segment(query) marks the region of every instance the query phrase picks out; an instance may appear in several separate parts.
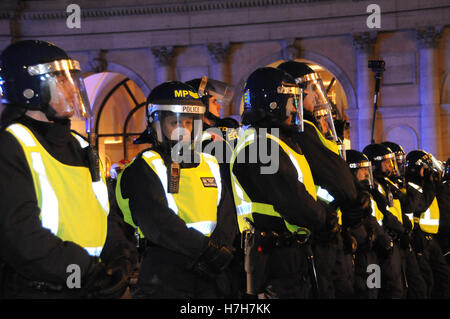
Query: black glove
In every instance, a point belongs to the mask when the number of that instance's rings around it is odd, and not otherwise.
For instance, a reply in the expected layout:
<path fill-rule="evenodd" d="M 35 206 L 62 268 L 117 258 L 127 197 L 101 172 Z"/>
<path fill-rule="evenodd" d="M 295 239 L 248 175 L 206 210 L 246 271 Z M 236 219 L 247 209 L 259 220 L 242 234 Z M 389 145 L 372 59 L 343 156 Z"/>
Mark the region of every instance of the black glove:
<path fill-rule="evenodd" d="M 89 298 L 118 298 L 122 296 L 126 289 L 129 281 L 124 281 L 122 275 L 117 271 L 112 272 L 110 268 L 111 275 L 110 273 L 109 275 L 105 264 L 98 262 L 97 260 L 93 260 L 86 275 L 85 275 L 83 288 L 84 287 L 85 296 Z"/>
<path fill-rule="evenodd" d="M 228 246 L 219 246 L 213 241 L 209 239 L 208 244 L 196 262 L 195 261 L 191 267 L 193 271 L 203 277 L 211 279 L 215 279 L 223 270 L 225 270 L 232 260 L 234 256 L 235 248 Z"/>
<path fill-rule="evenodd" d="M 392 253 L 393 245 L 393 241 L 392 237 L 391 237 L 380 228 L 380 231 L 376 233 L 375 243 L 374 245 L 374 249 L 378 257 L 382 259 L 386 259 Z"/>
<path fill-rule="evenodd" d="M 408 232 L 404 232 L 404 233 L 400 235 L 399 240 L 399 244 L 401 248 L 405 250 L 409 250 L 410 244 L 411 243 L 410 236 Z"/>

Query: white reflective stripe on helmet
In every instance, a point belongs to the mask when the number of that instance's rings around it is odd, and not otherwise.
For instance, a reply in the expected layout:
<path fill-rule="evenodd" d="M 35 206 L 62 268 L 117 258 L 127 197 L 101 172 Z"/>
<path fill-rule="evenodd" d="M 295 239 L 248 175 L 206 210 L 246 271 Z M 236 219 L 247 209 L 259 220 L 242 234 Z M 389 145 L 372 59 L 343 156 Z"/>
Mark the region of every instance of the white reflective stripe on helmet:
<path fill-rule="evenodd" d="M 217 201 L 217 206 L 219 206 L 221 200 L 222 186 L 221 179 L 220 168 L 216 161 L 215 161 L 213 156 L 208 154 L 203 154 L 204 158 L 210 169 L 213 175 L 216 182 L 218 192 Z"/>
<path fill-rule="evenodd" d="M 156 158 L 151 161 L 162 184 L 165 193 L 169 208 L 175 212 L 175 214 L 178 214 L 178 207 L 174 199 L 172 194 L 168 192 L 167 171 L 167 169 L 163 162 L 164 161 L 160 158 Z M 159 156 L 160 155 L 156 153 L 151 151 L 146 151 L 141 155 L 147 158 L 150 158 L 155 156 Z"/>
<path fill-rule="evenodd" d="M 214 230 L 216 226 L 217 223 L 212 221 L 200 221 L 202 222 L 189 223 L 185 224 L 190 228 L 193 228 L 205 235 L 207 235 L 211 234 Z"/>
<path fill-rule="evenodd" d="M 91 256 L 99 257 L 102 251 L 103 247 L 104 246 L 100 246 L 98 247 L 84 247 L 84 248 L 88 253 Z"/>
<path fill-rule="evenodd" d="M 16 124 L 12 124 L 7 128 L 12 131 L 16 137 L 20 139 L 23 144 L 28 147 L 32 147 L 36 146 L 36 145 L 32 137 L 24 127 L 20 125 Z"/>
<path fill-rule="evenodd" d="M 41 154 L 36 152 L 30 153 L 31 157 L 33 170 L 35 170 L 39 177 L 39 180 L 42 198 L 41 201 L 41 223 L 43 227 L 49 229 L 55 236 L 58 231 L 59 216 L 58 200 L 54 191 L 48 179 L 45 171 L 45 167 L 42 160 Z"/>

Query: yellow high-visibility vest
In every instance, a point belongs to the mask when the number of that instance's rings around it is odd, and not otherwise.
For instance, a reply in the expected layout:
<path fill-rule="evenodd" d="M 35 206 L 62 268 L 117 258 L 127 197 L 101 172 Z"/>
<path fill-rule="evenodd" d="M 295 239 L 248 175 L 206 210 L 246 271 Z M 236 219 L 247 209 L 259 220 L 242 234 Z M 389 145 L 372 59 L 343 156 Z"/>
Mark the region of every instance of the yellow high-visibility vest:
<path fill-rule="evenodd" d="M 93 182 L 90 171 L 87 167 L 72 166 L 61 163 L 48 153 L 29 129 L 22 124 L 16 123 L 9 126 L 6 130 L 12 134 L 19 142 L 23 150 L 32 175 L 35 190 L 38 204 L 42 226 L 64 241 L 71 241 L 86 249 L 91 256 L 99 256 L 105 243 L 107 232 L 107 216 L 109 212 L 109 204 L 107 187 L 103 175 L 99 182 Z M 74 134 L 82 148 L 87 147 L 88 143 Z"/>
<path fill-rule="evenodd" d="M 249 226 L 245 219 L 246 217 L 253 222 L 253 213 L 257 213 L 282 218 L 279 212 L 270 204 L 255 202 L 251 201 L 245 190 L 240 184 L 233 172 L 234 165 L 239 153 L 246 147 L 255 142 L 256 132 L 254 128 L 247 128 L 239 139 L 231 160 L 230 169 L 233 192 L 238 218 L 239 229 L 242 233 L 245 229 L 249 229 Z M 294 166 L 297 172 L 299 181 L 304 184 L 307 191 L 316 201 L 317 197 L 313 178 L 308 164 L 304 156 L 296 152 L 280 139 L 273 135 L 266 133 L 266 137 L 273 140 L 280 145 L 283 151 L 287 154 Z M 283 219 L 288 230 L 294 233 L 300 226 L 291 224 Z"/>
<path fill-rule="evenodd" d="M 334 153 L 338 155 L 340 155 L 339 148 L 338 144 L 335 142 L 331 140 L 325 138 L 324 136 L 314 124 L 314 123 L 307 120 L 303 120 L 304 122 L 312 126 L 315 130 L 319 138 L 323 145 Z"/>
<path fill-rule="evenodd" d="M 142 153 L 142 157 L 149 166 L 158 176 L 165 193 L 168 207 L 185 222 L 187 227 L 195 229 L 206 236 L 210 236 L 217 224 L 217 209 L 221 200 L 222 184 L 219 166 L 215 158 L 208 154 L 200 153 L 200 162 L 197 167 L 189 168 L 183 168 L 180 170 L 179 193 L 168 193 L 168 179 L 167 168 L 159 153 L 150 150 Z M 129 205 L 129 198 L 123 198 L 120 188 L 120 182 L 123 174 L 127 168 L 126 168 L 119 174 L 117 183 L 116 194 L 118 204 L 124 215 L 124 220 L 136 229 L 137 227 L 132 218 L 132 214 Z M 138 227 L 139 232 L 142 238 L 144 236 Z M 151 207 L 149 207 L 149 213 L 151 213 Z M 128 165 L 132 164 L 134 160 Z"/>
<path fill-rule="evenodd" d="M 399 222 L 403 224 L 402 214 L 401 205 L 400 201 L 397 199 L 393 199 L 393 204 L 394 205 L 390 206 L 389 205 L 385 208 L 390 212 L 396 217 Z M 386 197 L 388 195 L 387 194 L 383 188 L 379 183 L 378 185 L 378 190 L 382 195 Z"/>

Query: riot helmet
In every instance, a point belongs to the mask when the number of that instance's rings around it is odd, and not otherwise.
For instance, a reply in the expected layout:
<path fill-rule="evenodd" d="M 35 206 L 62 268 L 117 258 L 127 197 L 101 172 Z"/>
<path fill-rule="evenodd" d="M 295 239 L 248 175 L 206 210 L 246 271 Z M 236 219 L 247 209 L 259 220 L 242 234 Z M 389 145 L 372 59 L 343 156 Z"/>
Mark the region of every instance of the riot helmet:
<path fill-rule="evenodd" d="M 363 150 L 363 152 L 368 158 L 372 163 L 373 171 L 375 177 L 381 179 L 385 177 L 397 177 L 399 176 L 395 153 L 386 146 L 382 144 L 377 144 L 373 143 L 366 146 Z"/>
<path fill-rule="evenodd" d="M 433 180 L 438 181 L 442 180 L 443 171 L 442 167 L 434 157 L 433 155 L 423 150 L 413 150 L 407 154 L 406 159 L 406 179 L 416 184 L 421 185 L 424 178 L 431 176 Z"/>
<path fill-rule="evenodd" d="M 374 185 L 373 175 L 372 170 L 372 164 L 366 155 L 358 151 L 354 150 L 346 150 L 346 161 L 350 169 L 353 174 L 361 184 L 366 185 L 371 189 L 373 189 Z"/>
<path fill-rule="evenodd" d="M 333 120 L 333 110 L 331 102 L 329 100 L 325 89 L 322 80 L 317 73 L 304 63 L 295 61 L 288 61 L 280 64 L 278 68 L 283 70 L 291 75 L 299 86 L 303 89 L 303 104 L 305 111 L 312 112 L 318 128 L 327 139 L 331 140 L 338 141 L 336 131 Z"/>
<path fill-rule="evenodd" d="M 450 158 L 448 158 L 444 165 L 443 180 L 444 183 L 448 182 L 450 179 Z"/>
<path fill-rule="evenodd" d="M 302 90 L 297 85 L 293 77 L 280 69 L 268 67 L 264 67 L 256 70 L 249 76 L 245 84 L 244 91 L 244 110 L 242 116 L 242 124 L 249 125 L 272 127 L 294 127 L 299 130 L 303 131 L 302 100 Z"/>
<path fill-rule="evenodd" d="M 405 176 L 406 164 L 406 154 L 403 149 L 402 146 L 396 143 L 388 141 L 387 141 L 380 143 L 388 147 L 391 151 L 395 153 L 396 161 L 397 161 L 397 165 L 400 175 L 400 176 L 404 177 Z"/>
<path fill-rule="evenodd" d="M 201 78 L 199 78 L 188 81 L 185 83 L 196 89 L 202 101 L 206 107 L 205 117 L 215 122 L 219 121 L 219 111 L 221 107 L 226 107 L 230 103 L 232 99 L 234 94 L 234 90 L 233 86 L 221 81 L 215 80 L 204 76 Z M 219 103 L 218 107 L 215 103 Z"/>
<path fill-rule="evenodd" d="M 146 110 L 148 127 L 154 145 L 159 147 L 163 150 L 171 152 L 172 160 L 178 162 L 173 156 L 186 154 L 186 150 L 195 151 L 195 145 L 201 143 L 202 126 L 203 118 L 206 109 L 195 89 L 185 83 L 177 81 L 163 83 L 153 89 L 147 99 L 147 106 Z"/>
<path fill-rule="evenodd" d="M 86 121 L 88 131 L 90 131 L 92 116 L 91 110 L 81 74 L 80 62 L 70 58 L 64 50 L 48 42 L 36 40 L 26 40 L 13 43 L 2 52 L 0 66 L 0 80 L 2 96 L 2 102 L 10 108 L 22 109 L 24 113 L 29 110 L 35 110 L 43 112 L 48 120 L 69 119 Z"/>

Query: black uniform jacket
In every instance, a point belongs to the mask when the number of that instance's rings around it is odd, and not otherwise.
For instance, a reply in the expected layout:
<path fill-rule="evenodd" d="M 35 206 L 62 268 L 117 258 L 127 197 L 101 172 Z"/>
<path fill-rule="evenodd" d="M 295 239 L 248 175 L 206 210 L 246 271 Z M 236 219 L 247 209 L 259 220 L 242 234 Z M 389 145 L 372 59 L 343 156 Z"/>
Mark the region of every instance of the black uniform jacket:
<path fill-rule="evenodd" d="M 209 238 L 193 228 L 188 228 L 184 220 L 169 208 L 164 189 L 158 176 L 142 158 L 140 153 L 135 159 L 124 171 L 119 184 L 122 197 L 129 199 L 129 206 L 134 223 L 139 227 L 150 244 L 149 249 L 162 258 L 156 257 L 151 259 L 156 268 L 158 263 L 163 267 L 169 266 L 168 261 L 172 257 L 182 263 L 194 262 L 206 248 Z M 214 240 L 218 245 L 232 245 L 236 235 L 236 214 L 229 188 L 223 182 L 222 187 L 221 201 L 218 207 L 217 224 L 210 238 Z M 203 198 L 192 198 L 192 201 L 201 201 Z"/>
<path fill-rule="evenodd" d="M 304 184 L 298 180 L 298 174 L 296 169 L 289 157 L 279 145 L 271 139 L 262 138 L 259 132 L 255 142 L 258 143 L 258 148 L 261 143 L 268 143 L 266 148 L 273 161 L 277 160 L 279 164 L 276 172 L 272 174 L 261 174 L 261 168 L 267 166 L 267 159 L 261 159 L 258 151 L 257 160 L 253 162 L 249 160 L 243 163 L 235 162 L 233 168 L 233 173 L 249 197 L 253 202 L 264 203 L 272 205 L 277 212 L 288 222 L 295 225 L 306 227 L 315 232 L 321 232 L 326 231 L 326 225 L 327 217 L 335 213 L 329 209 L 325 203 L 315 200 L 307 191 Z M 286 229 L 283 221 L 279 218 L 269 216 L 260 214 L 252 214 L 257 227 L 282 231 Z M 279 129 L 279 138 L 299 154 L 302 154 L 302 151 L 292 138 L 295 133 L 289 130 Z M 249 147 L 245 147 L 241 152 L 245 152 L 245 158 L 250 160 Z M 277 150 L 272 157 L 270 150 Z"/>
<path fill-rule="evenodd" d="M 56 283 L 65 285 L 68 276 L 67 269 L 68 264 L 76 264 L 80 266 L 82 277 L 86 272 L 91 262 L 91 258 L 83 248 L 72 242 L 63 241 L 41 226 L 40 212 L 30 169 L 21 146 L 14 136 L 6 131 L 0 131 L 0 260 L 4 262 L 16 272 L 30 280 Z M 34 120 L 26 116 L 17 121 L 30 129 L 47 152 L 62 163 L 74 166 L 87 166 L 86 156 L 79 143 L 71 134 L 69 121 L 58 123 L 48 123 Z M 108 236 L 101 257 L 103 261 L 107 262 L 123 254 L 130 256 L 133 251 L 133 246 L 127 241 L 122 232 L 116 215 L 110 213 L 108 219 Z"/>

